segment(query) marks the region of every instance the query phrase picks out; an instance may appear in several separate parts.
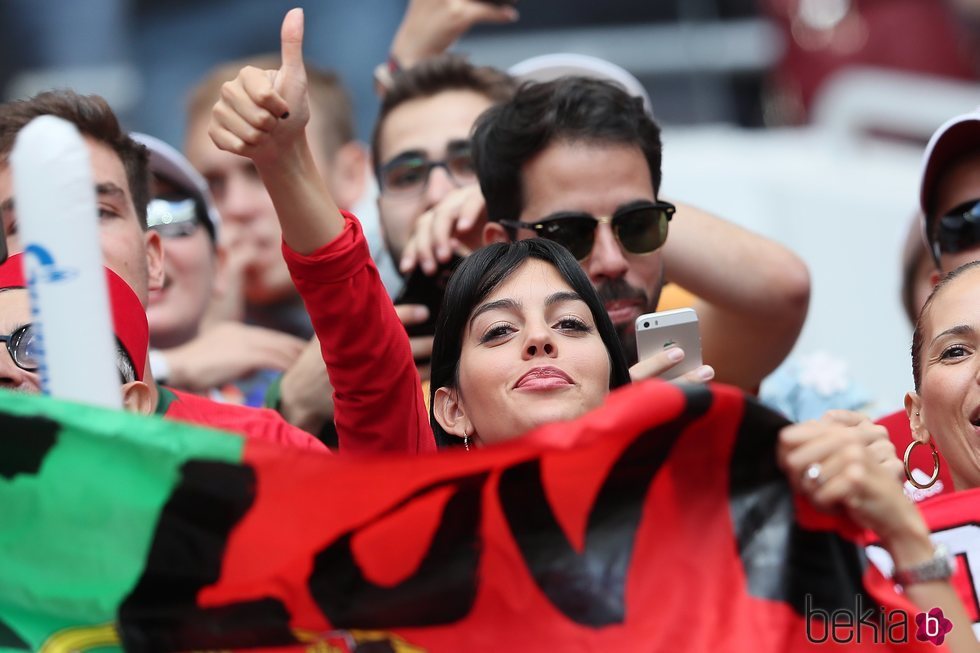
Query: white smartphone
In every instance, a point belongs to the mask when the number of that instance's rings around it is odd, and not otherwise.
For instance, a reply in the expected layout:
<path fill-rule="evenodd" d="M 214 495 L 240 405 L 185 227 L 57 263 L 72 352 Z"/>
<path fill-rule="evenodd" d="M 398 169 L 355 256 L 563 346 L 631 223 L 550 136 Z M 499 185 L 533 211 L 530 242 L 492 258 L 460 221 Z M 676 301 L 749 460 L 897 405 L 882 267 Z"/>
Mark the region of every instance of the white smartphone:
<path fill-rule="evenodd" d="M 685 359 L 659 377 L 668 381 L 702 366 L 701 341 L 696 310 L 689 308 L 677 309 L 640 315 L 635 322 L 636 341 L 638 353 L 638 360 L 643 360 L 671 346 L 678 346 L 685 352 Z"/>

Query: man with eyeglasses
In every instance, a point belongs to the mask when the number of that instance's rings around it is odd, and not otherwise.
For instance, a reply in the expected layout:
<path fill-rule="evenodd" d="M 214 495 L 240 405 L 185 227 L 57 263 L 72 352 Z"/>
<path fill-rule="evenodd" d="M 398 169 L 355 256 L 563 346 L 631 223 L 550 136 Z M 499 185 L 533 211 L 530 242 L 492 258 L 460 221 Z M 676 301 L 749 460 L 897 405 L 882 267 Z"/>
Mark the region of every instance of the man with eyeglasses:
<path fill-rule="evenodd" d="M 199 394 L 209 394 L 224 401 L 263 407 L 266 391 L 277 375 L 294 363 L 305 344 L 304 340 L 275 330 L 234 322 L 225 323 L 203 330 L 206 311 L 216 292 L 223 288 L 223 264 L 227 257 L 219 240 L 220 218 L 204 180 L 176 149 L 154 137 L 134 132 L 131 137 L 148 148 L 152 195 L 147 208 L 147 227 L 160 235 L 164 254 L 164 279 L 162 288 L 150 291 L 146 310 L 150 331 L 150 363 L 158 381 Z"/>
<path fill-rule="evenodd" d="M 522 86 L 510 101 L 497 105 L 482 116 L 473 131 L 474 158 L 489 220 L 483 231 L 485 243 L 538 236 L 552 239 L 566 246 L 578 259 L 601 295 L 631 363 L 636 363 L 635 318 L 655 309 L 666 277 L 696 295 L 705 362 L 713 367 L 717 379 L 752 391 L 784 359 L 797 339 L 808 308 L 809 279 L 805 264 L 786 248 L 734 225 L 687 206 L 676 212 L 674 206 L 659 197 L 661 178 L 661 132 L 641 102 L 613 83 L 580 77 L 565 77 L 554 81 Z M 701 381 L 711 378 L 707 368 Z"/>
<path fill-rule="evenodd" d="M 0 341 L 5 346 L 6 354 L 0 352 L 0 388 L 36 394 L 41 391 L 39 341 L 32 319 L 22 254 L 16 254 L 0 265 Z M 139 300 L 123 279 L 106 268 L 106 286 L 110 302 L 113 329 L 116 337 L 116 366 L 119 373 L 123 405 L 126 410 L 144 415 L 152 413 L 153 407 L 149 385 L 143 380 L 148 337 L 148 326 Z"/>
<path fill-rule="evenodd" d="M 383 236 L 392 260 L 399 261 L 419 217 L 442 201 L 451 192 L 462 187 L 476 187 L 477 179 L 473 165 L 469 133 L 478 116 L 495 103 L 509 98 L 513 91 L 514 81 L 503 72 L 487 67 L 476 67 L 457 55 L 441 55 L 423 61 L 393 76 L 383 98 L 371 145 L 372 158 L 380 191 L 378 206 Z M 409 328 L 413 353 L 423 379 L 427 378 L 432 342 L 431 335 L 418 335 L 413 327 L 432 316 L 419 313 L 420 306 L 406 303 L 396 307 L 402 320 Z M 471 249 L 479 246 L 480 233 L 476 232 L 467 244 Z"/>

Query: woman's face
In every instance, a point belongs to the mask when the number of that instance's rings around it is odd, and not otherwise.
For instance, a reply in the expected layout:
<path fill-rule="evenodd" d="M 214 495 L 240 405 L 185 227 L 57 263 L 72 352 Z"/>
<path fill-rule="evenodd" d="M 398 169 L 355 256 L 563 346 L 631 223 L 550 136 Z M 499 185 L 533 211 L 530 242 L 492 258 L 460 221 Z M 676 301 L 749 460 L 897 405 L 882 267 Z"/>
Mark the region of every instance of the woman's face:
<path fill-rule="evenodd" d="M 448 432 L 461 436 L 465 432 L 478 443 L 489 444 L 516 437 L 540 425 L 575 418 L 600 405 L 609 390 L 610 360 L 589 308 L 551 264 L 535 259 L 528 259 L 473 310 L 463 332 L 455 419 L 449 424 L 439 421 Z"/>
<path fill-rule="evenodd" d="M 980 269 L 971 269 L 955 279 L 937 295 L 924 317 L 922 349 L 920 354 L 921 372 L 919 396 L 912 398 L 912 424 L 916 425 L 915 411 L 919 412 L 917 434 L 931 436 L 950 465 L 950 472 L 957 490 L 980 486 Z"/>

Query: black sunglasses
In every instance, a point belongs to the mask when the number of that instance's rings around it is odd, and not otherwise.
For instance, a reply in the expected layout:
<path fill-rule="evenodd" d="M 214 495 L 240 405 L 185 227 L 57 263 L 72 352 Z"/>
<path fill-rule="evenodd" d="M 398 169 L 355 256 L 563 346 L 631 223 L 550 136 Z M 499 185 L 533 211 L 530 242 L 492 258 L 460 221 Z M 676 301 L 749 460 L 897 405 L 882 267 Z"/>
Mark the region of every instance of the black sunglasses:
<path fill-rule="evenodd" d="M 533 230 L 538 237 L 554 241 L 568 249 L 577 260 L 582 261 L 590 255 L 594 245 L 596 229 L 600 223 L 609 223 L 617 240 L 627 252 L 635 254 L 648 254 L 658 249 L 665 243 L 668 232 L 668 224 L 676 210 L 675 206 L 667 202 L 659 201 L 653 202 L 644 201 L 633 203 L 620 208 L 609 218 L 602 217 L 598 218 L 585 212 L 562 212 L 553 214 L 533 223 L 510 220 L 499 220 L 503 226 Z"/>
<path fill-rule="evenodd" d="M 33 372 L 40 367 L 38 348 L 40 344 L 33 324 L 29 323 L 18 328 L 8 335 L 0 335 L 0 341 L 5 342 L 8 351 L 16 366 L 26 371 Z"/>
<path fill-rule="evenodd" d="M 974 199 L 961 204 L 952 209 L 937 220 L 935 236 L 932 242 L 934 256 L 938 260 L 941 253 L 957 253 L 980 245 L 980 199 Z"/>
<path fill-rule="evenodd" d="M 451 141 L 447 147 L 445 160 L 430 161 L 423 151 L 412 151 L 400 154 L 380 168 L 378 177 L 382 192 L 387 195 L 403 197 L 420 195 L 426 189 L 432 170 L 440 166 L 446 171 L 453 182 L 458 185 L 476 182 L 476 175 L 469 141 Z"/>

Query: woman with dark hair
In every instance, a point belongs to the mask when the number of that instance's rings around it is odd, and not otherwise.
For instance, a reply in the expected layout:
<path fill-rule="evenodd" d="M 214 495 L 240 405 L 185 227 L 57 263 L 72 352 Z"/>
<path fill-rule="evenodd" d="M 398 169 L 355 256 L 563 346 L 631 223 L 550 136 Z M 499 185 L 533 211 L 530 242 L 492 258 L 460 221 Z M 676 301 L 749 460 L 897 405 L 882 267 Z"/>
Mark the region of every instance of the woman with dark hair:
<path fill-rule="evenodd" d="M 356 218 L 338 210 L 313 162 L 304 129 L 309 113 L 302 53 L 302 12 L 294 9 L 284 20 L 282 31 L 282 67 L 277 72 L 245 67 L 235 80 L 224 85 L 220 100 L 214 107 L 209 133 L 218 147 L 251 159 L 268 189 L 283 229 L 283 255 L 311 316 L 334 389 L 336 427 L 347 439 L 371 450 L 425 451 L 435 449 L 434 429 L 443 442 L 462 442 L 465 446 L 511 439 L 541 424 L 575 418 L 600 405 L 610 390 L 628 382 L 630 375 L 612 325 L 589 280 L 571 255 L 554 243 L 535 241 L 486 248 L 460 265 L 447 291 L 434 344 L 431 413 L 426 409 L 407 338 L 369 256 Z M 672 362 L 666 353 L 637 365 L 641 376 L 658 374 Z M 425 174 L 443 174 L 433 163 Z"/>
<path fill-rule="evenodd" d="M 544 423 L 576 417 L 600 404 L 609 390 L 629 383 L 630 375 L 616 332 L 592 284 L 571 254 L 560 245 L 539 238 L 505 244 L 499 243 L 477 250 L 460 264 L 448 284 L 436 330 L 431 365 L 430 420 L 438 445 L 490 443 L 516 436 Z M 509 396 L 499 396 L 496 389 L 511 384 Z"/>

